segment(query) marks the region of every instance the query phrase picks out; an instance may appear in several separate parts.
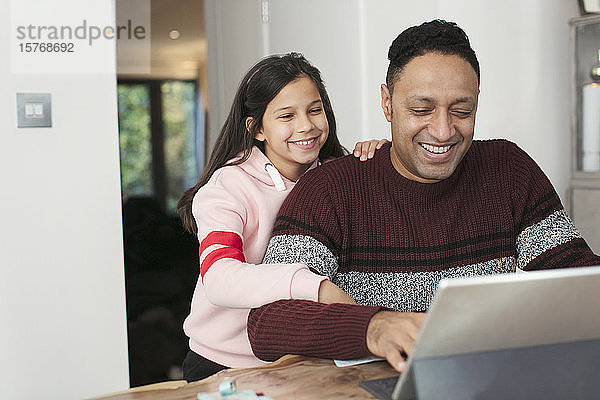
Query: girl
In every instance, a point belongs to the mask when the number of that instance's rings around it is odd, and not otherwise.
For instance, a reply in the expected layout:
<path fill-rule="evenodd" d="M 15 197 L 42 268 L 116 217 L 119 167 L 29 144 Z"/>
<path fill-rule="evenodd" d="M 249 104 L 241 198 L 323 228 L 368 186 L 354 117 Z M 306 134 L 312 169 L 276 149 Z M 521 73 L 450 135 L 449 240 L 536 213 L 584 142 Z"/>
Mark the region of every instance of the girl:
<path fill-rule="evenodd" d="M 200 243 L 200 274 L 192 300 L 191 311 L 184 323 L 184 331 L 190 339 L 190 350 L 183 364 L 184 378 L 189 381 L 199 380 L 227 367 L 250 367 L 266 364 L 253 355 L 247 336 L 246 325 L 250 309 L 281 299 L 304 299 L 328 303 L 353 301 L 349 296 L 326 278 L 313 273 L 304 264 L 261 264 L 279 207 L 298 179 L 309 169 L 316 167 L 319 161 L 344 155 L 345 150 L 338 141 L 333 111 L 319 71 L 299 53 L 266 57 L 250 69 L 239 86 L 228 117 L 218 137 L 210 158 L 198 183 L 184 194 L 177 207 L 186 229 L 196 234 Z M 355 153 L 369 155 L 386 141 L 372 141 L 356 144 Z"/>

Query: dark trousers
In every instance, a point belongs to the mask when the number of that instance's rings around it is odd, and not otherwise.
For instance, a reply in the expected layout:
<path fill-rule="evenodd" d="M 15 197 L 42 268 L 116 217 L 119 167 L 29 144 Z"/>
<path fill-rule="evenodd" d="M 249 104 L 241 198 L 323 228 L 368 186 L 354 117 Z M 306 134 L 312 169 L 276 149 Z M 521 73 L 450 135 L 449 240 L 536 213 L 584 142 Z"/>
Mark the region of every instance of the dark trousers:
<path fill-rule="evenodd" d="M 197 381 L 208 377 L 222 370 L 228 368 L 205 358 L 190 350 L 187 354 L 182 364 L 183 378 L 189 382 Z"/>

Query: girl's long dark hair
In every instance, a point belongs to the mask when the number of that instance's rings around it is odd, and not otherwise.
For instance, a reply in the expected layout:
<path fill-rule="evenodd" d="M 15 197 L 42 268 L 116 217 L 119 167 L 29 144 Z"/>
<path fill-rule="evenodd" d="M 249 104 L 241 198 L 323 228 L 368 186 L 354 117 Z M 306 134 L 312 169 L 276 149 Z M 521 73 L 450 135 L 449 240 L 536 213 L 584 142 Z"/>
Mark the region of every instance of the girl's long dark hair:
<path fill-rule="evenodd" d="M 197 184 L 185 192 L 177 204 L 177 210 L 184 226 L 188 231 L 196 235 L 197 229 L 192 212 L 192 205 L 193 197 L 200 188 L 205 185 L 216 170 L 227 165 L 237 165 L 247 160 L 250 155 L 252 147 L 256 145 L 264 152 L 264 143 L 259 141 L 255 140 L 256 133 L 261 129 L 263 116 L 268 105 L 287 84 L 303 76 L 309 77 L 315 84 L 319 92 L 329 127 L 328 137 L 319 153 L 319 158 L 323 160 L 348 154 L 346 150 L 341 146 L 337 136 L 335 119 L 330 101 L 319 71 L 315 66 L 311 65 L 300 53 L 288 53 L 290 54 L 268 56 L 257 63 L 244 76 L 235 95 L 229 114 L 221 130 L 207 163 Z M 246 121 L 247 117 L 252 117 L 253 123 L 246 130 Z M 232 161 L 238 154 L 242 155 L 238 158 Z"/>

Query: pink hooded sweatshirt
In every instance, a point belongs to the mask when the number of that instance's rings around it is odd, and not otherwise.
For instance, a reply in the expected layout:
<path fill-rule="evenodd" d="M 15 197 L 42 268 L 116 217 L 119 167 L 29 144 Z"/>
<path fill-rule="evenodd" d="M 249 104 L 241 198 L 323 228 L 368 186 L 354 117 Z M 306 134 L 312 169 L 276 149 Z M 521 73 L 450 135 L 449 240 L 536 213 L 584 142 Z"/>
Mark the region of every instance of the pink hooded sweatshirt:
<path fill-rule="evenodd" d="M 312 273 L 305 264 L 261 264 L 279 208 L 295 183 L 281 176 L 269 160 L 258 148 L 254 147 L 248 160 L 239 165 L 220 168 L 196 194 L 193 201 L 192 210 L 198 229 L 198 239 L 200 243 L 200 274 L 191 303 L 191 311 L 184 323 L 184 331 L 190 339 L 190 349 L 198 354 L 219 364 L 236 368 L 260 366 L 267 363 L 255 357 L 250 346 L 246 327 L 249 310 L 281 299 L 301 299 L 317 301 L 320 283 L 328 278 Z M 311 169 L 317 165 L 316 160 Z"/>

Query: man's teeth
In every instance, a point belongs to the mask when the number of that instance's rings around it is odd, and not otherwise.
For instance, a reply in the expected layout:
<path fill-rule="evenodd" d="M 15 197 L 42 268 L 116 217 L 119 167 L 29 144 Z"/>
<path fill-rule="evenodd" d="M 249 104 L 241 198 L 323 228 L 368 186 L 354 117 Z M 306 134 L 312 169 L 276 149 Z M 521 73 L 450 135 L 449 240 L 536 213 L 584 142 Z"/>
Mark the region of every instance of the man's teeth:
<path fill-rule="evenodd" d="M 447 146 L 435 146 L 427 144 L 421 143 L 420 144 L 421 146 L 428 151 L 437 154 L 442 154 L 447 152 L 452 147 L 451 145 Z"/>
<path fill-rule="evenodd" d="M 296 141 L 292 143 L 294 143 L 300 145 L 308 145 L 312 143 L 317 139 L 315 138 L 312 139 L 304 141 Z"/>

